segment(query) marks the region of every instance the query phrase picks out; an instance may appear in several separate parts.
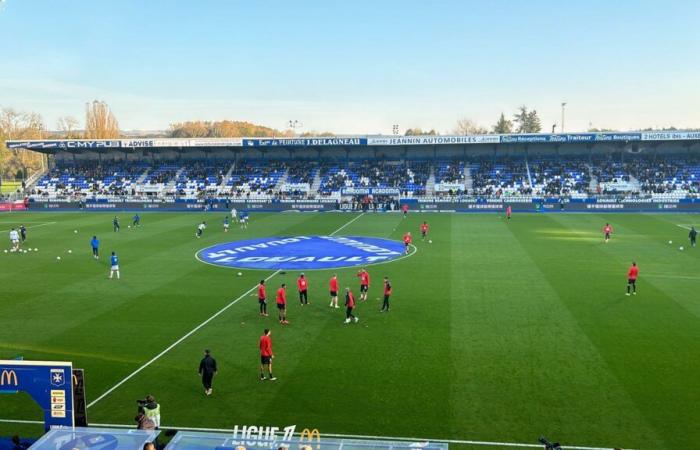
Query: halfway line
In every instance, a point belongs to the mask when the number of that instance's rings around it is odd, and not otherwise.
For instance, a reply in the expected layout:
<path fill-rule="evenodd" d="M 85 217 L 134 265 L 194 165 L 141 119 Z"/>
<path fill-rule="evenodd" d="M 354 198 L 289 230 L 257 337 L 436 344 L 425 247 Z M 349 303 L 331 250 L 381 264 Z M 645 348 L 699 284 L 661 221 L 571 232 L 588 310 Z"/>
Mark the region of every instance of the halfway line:
<path fill-rule="evenodd" d="M 143 365 L 130 374 L 87 405 L 86 408 L 89 408 L 96 404 L 143 370 L 159 359 L 175 347 L 227 310 L 256 289 L 257 283 L 240 296 L 228 304 L 180 338 Z M 332 236 L 354 222 L 365 214 L 364 212 L 355 217 L 330 234 Z M 281 270 L 276 270 L 264 280 L 268 281 L 281 272 Z"/>

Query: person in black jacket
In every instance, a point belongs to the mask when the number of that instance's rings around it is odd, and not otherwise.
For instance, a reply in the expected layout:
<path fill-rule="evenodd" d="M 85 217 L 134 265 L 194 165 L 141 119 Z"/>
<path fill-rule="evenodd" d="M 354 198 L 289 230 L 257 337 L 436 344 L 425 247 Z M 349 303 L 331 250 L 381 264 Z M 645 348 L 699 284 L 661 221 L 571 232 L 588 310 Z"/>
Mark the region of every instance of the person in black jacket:
<path fill-rule="evenodd" d="M 205 395 L 210 396 L 212 393 L 212 383 L 214 375 L 217 373 L 217 365 L 216 361 L 210 354 L 210 350 L 206 349 L 204 358 L 201 361 L 199 367 L 199 373 L 202 378 L 202 383 L 205 390 Z"/>

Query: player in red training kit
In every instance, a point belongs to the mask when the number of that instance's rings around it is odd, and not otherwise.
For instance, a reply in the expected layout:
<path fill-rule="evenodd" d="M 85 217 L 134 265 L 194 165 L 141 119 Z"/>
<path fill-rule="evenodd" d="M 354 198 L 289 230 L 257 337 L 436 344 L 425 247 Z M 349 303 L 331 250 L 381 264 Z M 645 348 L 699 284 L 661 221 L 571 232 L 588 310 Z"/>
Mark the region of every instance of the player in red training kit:
<path fill-rule="evenodd" d="M 307 280 L 302 272 L 297 280 L 297 285 L 299 293 L 299 299 L 302 306 L 308 305 L 308 296 L 307 292 L 308 286 Z"/>
<path fill-rule="evenodd" d="M 272 342 L 270 336 L 271 332 L 269 329 L 265 329 L 264 332 L 259 341 L 259 346 L 261 358 L 260 371 L 260 380 L 262 381 L 266 380 L 264 373 L 265 366 L 267 366 L 270 381 L 275 381 L 276 377 L 273 376 L 272 369 L 272 365 L 271 361 L 274 356 L 272 352 Z"/>
<path fill-rule="evenodd" d="M 338 303 L 338 289 L 339 291 L 337 276 L 335 273 L 331 278 L 329 282 L 329 289 L 331 301 L 329 306 L 333 308 L 339 308 Z"/>
<path fill-rule="evenodd" d="M 610 239 L 612 232 L 613 234 L 613 229 L 611 225 L 609 223 L 605 223 L 607 224 L 603 227 L 604 237 L 604 242 L 607 243 Z"/>
<path fill-rule="evenodd" d="M 258 295 L 260 314 L 262 316 L 268 316 L 267 311 L 266 294 L 265 281 L 263 278 L 260 282 L 258 286 Z"/>
<path fill-rule="evenodd" d="M 360 301 L 367 301 L 368 290 L 370 282 L 370 276 L 368 272 L 364 268 L 356 274 L 360 279 Z M 354 296 L 353 299 L 354 301 Z"/>
<path fill-rule="evenodd" d="M 632 294 L 636 296 L 636 281 L 638 277 L 638 268 L 636 262 L 632 262 L 632 264 L 628 271 L 628 280 L 626 296 L 630 296 L 630 290 L 632 290 Z"/>
<path fill-rule="evenodd" d="M 407 204 L 404 204 L 402 207 L 403 214 L 404 220 L 407 216 L 409 208 Z"/>
<path fill-rule="evenodd" d="M 511 219 L 512 213 L 512 208 L 509 204 L 506 208 L 506 217 L 508 220 Z"/>
<path fill-rule="evenodd" d="M 403 237 L 403 241 L 405 245 L 405 254 L 408 254 L 409 252 L 409 248 L 412 242 L 412 237 L 410 232 L 407 232 Z"/>
<path fill-rule="evenodd" d="M 277 291 L 276 301 L 278 309 L 278 316 L 280 324 L 287 324 L 289 323 L 286 318 L 286 284 L 282 283 L 281 287 Z"/>
<path fill-rule="evenodd" d="M 426 221 L 425 221 L 421 224 L 420 229 L 423 241 L 424 241 L 428 233 L 429 229 L 429 227 Z"/>

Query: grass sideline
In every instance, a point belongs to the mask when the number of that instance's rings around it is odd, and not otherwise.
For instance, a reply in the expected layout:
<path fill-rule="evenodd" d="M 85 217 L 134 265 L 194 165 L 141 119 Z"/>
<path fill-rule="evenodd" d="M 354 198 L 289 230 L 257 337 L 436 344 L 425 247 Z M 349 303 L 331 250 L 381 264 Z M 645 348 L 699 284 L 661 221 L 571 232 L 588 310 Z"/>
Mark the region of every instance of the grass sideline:
<path fill-rule="evenodd" d="M 373 282 L 369 303 L 359 305 L 360 326 L 342 326 L 342 312 L 328 310 L 326 287 L 331 271 L 309 271 L 311 308 L 300 308 L 290 288 L 290 326 L 282 329 L 273 318 L 260 319 L 254 297 L 241 300 L 88 410 L 91 422 L 130 423 L 135 412 L 135 400 L 151 392 L 162 403 L 164 423 L 229 429 L 236 424 L 300 425 L 330 433 L 411 436 L 529 443 L 542 434 L 569 444 L 655 449 L 692 447 L 700 435 L 693 421 L 700 411 L 699 357 L 698 249 L 688 249 L 686 227 L 698 216 L 615 214 L 518 214 L 508 223 L 498 215 L 412 214 L 407 220 L 392 214 L 367 214 L 347 225 L 340 234 L 399 238 L 407 229 L 417 234 L 420 221 L 429 220 L 433 244 L 415 242 L 420 251 L 414 257 L 370 268 Z M 27 359 L 68 359 L 86 370 L 88 400 L 99 396 L 273 271 L 245 271 L 237 278 L 234 271 L 196 262 L 195 251 L 218 242 L 253 237 L 332 233 L 355 217 L 348 214 L 253 214 L 250 229 L 223 234 L 218 213 L 143 213 L 141 229 L 126 229 L 128 214 L 122 214 L 122 233 L 112 233 L 110 213 L 13 213 L 0 216 L 3 229 L 26 220 L 51 224 L 29 230 L 29 243 L 40 252 L 23 255 L 0 254 L 3 312 L 0 316 L 0 357 L 23 356 Z M 265 325 L 273 329 L 277 384 L 257 381 L 257 338 Z M 203 397 L 195 369 L 204 347 L 210 347 L 221 366 L 213 398 Z M 19 396 L 0 396 L 0 419 L 39 419 L 38 408 Z M 390 275 L 395 290 L 392 313 L 379 315 L 380 280 Z M 640 265 L 639 296 L 624 297 L 625 271 L 633 259 Z M 107 280 L 109 250 L 119 251 L 123 280 Z M 91 260 L 88 240 L 95 232 L 102 240 L 102 261 Z M 341 285 L 356 287 L 355 269 L 338 270 Z M 612 243 L 603 245 L 600 229 L 608 220 L 616 228 Z M 289 271 L 270 280 L 271 288 L 284 280 L 292 287 L 297 274 Z M 210 225 L 203 239 L 194 239 L 195 225 L 204 218 Z"/>

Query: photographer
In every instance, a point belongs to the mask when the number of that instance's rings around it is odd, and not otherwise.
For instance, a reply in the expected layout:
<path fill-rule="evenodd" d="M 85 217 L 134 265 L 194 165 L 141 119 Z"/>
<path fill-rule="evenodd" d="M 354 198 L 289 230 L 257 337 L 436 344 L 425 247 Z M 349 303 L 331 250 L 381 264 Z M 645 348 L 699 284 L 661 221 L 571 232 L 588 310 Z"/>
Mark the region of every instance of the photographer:
<path fill-rule="evenodd" d="M 143 415 L 143 418 L 152 421 L 156 429 L 159 429 L 160 425 L 160 406 L 152 395 L 147 395 L 145 400 L 137 400 L 138 410 L 139 416 Z"/>

